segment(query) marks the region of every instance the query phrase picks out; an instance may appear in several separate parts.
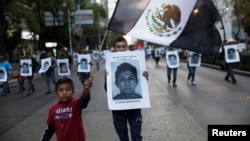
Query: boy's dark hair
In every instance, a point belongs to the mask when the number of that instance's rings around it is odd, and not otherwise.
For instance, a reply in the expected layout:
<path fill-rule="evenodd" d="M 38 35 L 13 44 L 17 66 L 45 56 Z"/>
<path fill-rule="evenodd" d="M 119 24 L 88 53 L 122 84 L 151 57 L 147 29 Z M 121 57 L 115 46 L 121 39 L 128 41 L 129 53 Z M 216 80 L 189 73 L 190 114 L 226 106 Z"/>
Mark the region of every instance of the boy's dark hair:
<path fill-rule="evenodd" d="M 120 74 L 121 73 L 125 71 L 131 71 L 135 76 L 137 81 L 137 72 L 136 68 L 132 65 L 128 63 L 125 62 L 125 63 L 120 64 L 117 68 L 116 72 L 115 73 L 115 80 L 116 84 L 118 81 L 118 77 Z"/>
<path fill-rule="evenodd" d="M 23 63 L 23 65 L 29 66 L 29 64 L 27 63 Z"/>
<path fill-rule="evenodd" d="M 59 85 L 64 84 L 66 83 L 71 85 L 72 89 L 73 90 L 74 90 L 74 86 L 73 82 L 70 78 L 64 77 L 59 79 L 58 79 L 55 85 L 55 92 L 57 90 Z"/>
<path fill-rule="evenodd" d="M 83 58 L 82 57 L 81 62 L 86 62 L 87 64 L 87 59 Z"/>
<path fill-rule="evenodd" d="M 124 37 L 120 36 L 121 37 L 117 37 L 114 42 L 114 46 L 115 46 L 117 42 L 126 42 L 126 46 L 127 45 L 127 41 Z"/>

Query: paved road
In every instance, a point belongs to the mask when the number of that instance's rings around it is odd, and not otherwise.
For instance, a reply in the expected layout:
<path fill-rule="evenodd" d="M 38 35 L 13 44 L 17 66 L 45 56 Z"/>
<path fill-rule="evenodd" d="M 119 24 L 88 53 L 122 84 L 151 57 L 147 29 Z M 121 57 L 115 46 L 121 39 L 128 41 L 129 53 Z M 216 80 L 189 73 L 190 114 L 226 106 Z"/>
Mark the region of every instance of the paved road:
<path fill-rule="evenodd" d="M 187 70 L 185 64 L 182 64 L 178 70 L 177 88 L 173 88 L 172 86 L 167 84 L 166 71 L 166 65 L 164 61 L 160 61 L 159 67 L 156 67 L 153 60 L 147 60 L 147 69 L 150 76 L 148 81 L 150 96 L 151 108 L 142 110 L 143 116 L 143 131 L 142 133 L 144 141 L 207 141 L 207 124 L 250 124 L 250 97 L 249 77 L 235 75 L 238 80 L 237 86 L 224 81 L 225 72 L 218 70 L 202 67 L 198 67 L 196 78 L 198 85 L 194 87 L 186 83 Z M 36 93 L 28 97 L 24 94 L 18 94 L 18 88 L 16 83 L 11 83 L 12 93 L 4 97 L 0 97 L 0 140 L 17 141 L 34 141 L 39 139 L 46 125 L 45 123 L 49 107 L 57 101 L 54 94 L 48 95 L 44 95 L 45 91 L 45 83 L 39 74 L 34 81 L 36 85 Z M 83 113 L 83 119 L 88 141 L 119 141 L 113 127 L 111 113 L 108 109 L 106 94 L 104 90 L 104 70 L 102 65 L 99 71 L 94 71 L 95 80 L 92 89 L 92 98 L 87 108 Z M 74 69 L 71 77 L 75 83 L 75 91 L 77 97 L 81 92 L 81 86 Z M 55 137 L 51 140 L 55 141 Z"/>

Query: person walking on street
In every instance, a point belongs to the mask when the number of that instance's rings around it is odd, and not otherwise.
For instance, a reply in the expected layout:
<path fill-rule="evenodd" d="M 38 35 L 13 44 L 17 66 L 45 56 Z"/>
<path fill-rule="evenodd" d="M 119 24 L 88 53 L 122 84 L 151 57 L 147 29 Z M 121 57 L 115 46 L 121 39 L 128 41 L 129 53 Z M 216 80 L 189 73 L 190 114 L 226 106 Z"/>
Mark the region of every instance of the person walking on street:
<path fill-rule="evenodd" d="M 195 82 L 195 78 L 196 68 L 195 66 L 190 66 L 190 62 L 189 61 L 190 59 L 188 58 L 192 57 L 191 54 L 191 52 L 187 50 L 184 51 L 184 56 L 186 56 L 187 60 L 188 75 L 187 82 L 189 83 L 190 82 L 192 86 L 196 86 L 198 84 Z"/>
<path fill-rule="evenodd" d="M 60 101 L 56 103 L 50 108 L 47 120 L 47 127 L 40 141 L 49 141 L 55 132 L 56 134 L 57 141 L 86 141 L 86 135 L 83 124 L 82 117 L 82 110 L 87 107 L 88 104 L 90 100 L 90 88 L 92 87 L 92 83 L 93 79 L 91 78 L 87 79 L 83 85 L 83 91 L 81 96 L 80 97 L 73 97 L 74 93 L 74 84 L 72 80 L 69 78 L 65 77 L 60 79 L 56 82 L 55 89 L 55 93 L 57 97 Z"/>
<path fill-rule="evenodd" d="M 85 80 L 86 80 L 91 76 L 90 72 L 78 72 L 80 82 L 83 84 L 84 84 Z M 81 49 L 80 52 L 80 54 L 88 54 L 88 51 L 85 49 Z M 87 63 L 87 65 L 91 65 L 92 67 L 93 63 L 92 62 L 88 62 L 90 63 Z M 76 63 L 79 65 L 80 65 L 80 63 Z"/>
<path fill-rule="evenodd" d="M 128 110 L 112 110 L 112 114 L 114 127 L 118 136 L 120 140 L 121 141 L 129 141 L 128 127 L 127 125 L 128 123 L 130 127 L 131 137 L 132 141 L 142 141 L 141 131 L 142 123 L 142 118 L 141 109 L 130 109 Z M 127 51 L 128 47 L 126 39 L 122 37 L 117 37 L 114 43 L 114 52 L 118 52 Z M 107 92 L 107 88 L 106 75 L 108 75 L 107 71 L 105 77 L 105 82 L 104 87 Z M 148 72 L 146 71 L 144 71 L 142 75 L 148 79 Z"/>
<path fill-rule="evenodd" d="M 4 67 L 6 71 L 7 75 L 7 79 L 4 83 L 3 81 L 3 87 L 2 96 L 4 96 L 9 93 L 11 93 L 8 81 L 9 79 L 9 75 L 11 75 L 12 66 L 11 65 L 7 60 L 6 62 L 4 55 L 0 55 L 0 67 Z"/>
<path fill-rule="evenodd" d="M 50 51 L 48 51 L 46 52 L 47 58 L 51 58 L 51 65 L 47 71 L 45 73 L 45 81 L 47 90 L 45 94 L 51 94 L 50 80 L 51 82 L 52 80 L 52 83 L 56 84 L 55 68 L 57 67 L 57 63 L 55 58 L 52 56 Z"/>
<path fill-rule="evenodd" d="M 171 82 L 171 74 L 173 71 L 173 80 L 172 81 L 173 87 L 177 87 L 176 81 L 177 75 L 177 73 L 178 67 L 172 68 L 171 69 L 167 63 L 167 70 L 168 84 L 172 83 Z M 175 51 L 177 50 L 173 47 L 169 47 L 168 46 L 167 51 Z M 174 58 L 174 61 L 178 61 L 177 60 L 177 58 Z M 171 58 L 172 57 L 168 58 L 171 59 Z M 174 57 L 176 57 L 175 55 Z M 173 62 L 175 63 L 177 62 Z"/>
<path fill-rule="evenodd" d="M 62 48 L 62 52 L 61 55 L 57 58 L 60 59 L 68 59 L 69 63 L 69 67 L 71 70 L 71 68 L 73 64 L 73 60 L 71 55 L 69 55 L 68 51 L 69 50 L 65 47 Z"/>
<path fill-rule="evenodd" d="M 14 75 L 13 76 L 13 73 L 11 77 L 17 79 L 17 81 L 19 85 L 19 93 L 23 93 L 21 92 L 25 91 L 24 82 L 26 78 L 25 76 L 21 76 L 19 72 L 18 74 Z"/>
<path fill-rule="evenodd" d="M 225 49 L 223 45 L 222 51 L 221 53 L 223 57 L 223 61 L 224 61 L 226 66 L 226 70 L 227 72 L 225 77 L 224 80 L 230 82 L 229 78 L 231 78 L 232 83 L 235 84 L 236 84 L 237 81 L 234 75 L 233 66 L 234 68 L 234 63 L 229 63 L 226 61 L 225 54 Z M 235 59 L 232 57 L 235 57 L 235 52 L 232 52 L 232 50 L 228 50 L 228 55 L 229 59 Z M 225 45 L 229 45 L 236 44 L 238 43 L 235 41 L 229 41 L 228 43 L 227 41 Z M 234 49 L 233 51 L 235 51 Z"/>
<path fill-rule="evenodd" d="M 31 57 L 31 55 L 28 51 L 25 56 L 25 59 L 27 59 L 31 60 L 31 65 L 30 65 L 32 68 L 32 74 L 31 76 L 27 76 L 28 85 L 28 89 L 27 93 L 28 97 L 29 95 L 35 92 L 35 87 L 33 83 L 34 74 L 36 70 L 37 66 L 38 68 L 38 63 L 34 57 Z"/>

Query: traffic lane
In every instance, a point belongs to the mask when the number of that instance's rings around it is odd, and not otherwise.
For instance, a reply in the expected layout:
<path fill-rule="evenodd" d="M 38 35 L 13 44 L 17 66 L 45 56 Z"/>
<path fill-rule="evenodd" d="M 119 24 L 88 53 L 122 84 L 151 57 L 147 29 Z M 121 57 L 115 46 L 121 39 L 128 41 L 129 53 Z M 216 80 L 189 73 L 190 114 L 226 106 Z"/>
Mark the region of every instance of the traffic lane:
<path fill-rule="evenodd" d="M 169 94 L 173 96 L 176 101 L 181 104 L 188 114 L 206 131 L 208 124 L 238 124 L 236 123 L 249 124 L 249 100 L 249 96 L 247 92 L 249 87 L 245 86 L 247 79 L 242 76 L 236 76 L 239 83 L 235 86 L 230 83 L 224 81 L 225 72 L 208 68 L 202 67 L 198 67 L 196 73 L 196 78 L 198 85 L 194 87 L 189 85 L 186 81 L 188 72 L 185 63 L 182 62 L 177 74 L 177 83 L 178 87 L 174 88 L 167 83 L 166 70 L 166 66 L 165 61 L 161 61 L 159 67 L 155 67 L 154 61 L 148 59 L 147 63 L 149 71 L 153 72 L 154 76 L 165 87 Z M 237 92 L 238 94 L 234 94 Z"/>
<path fill-rule="evenodd" d="M 11 94 L 9 94 L 5 96 L 0 98 L 0 102 L 1 104 L 0 109 L 1 113 L 0 118 L 0 127 L 1 125 L 0 131 L 0 135 L 6 132 L 20 122 L 31 115 L 33 112 L 39 109 L 44 106 L 44 105 L 50 101 L 55 99 L 55 95 L 44 95 L 45 91 L 45 83 L 43 78 L 38 78 L 33 81 L 35 85 L 36 91 L 37 92 L 29 96 L 26 95 L 27 90 L 28 86 L 26 81 L 25 83 L 26 91 L 20 94 L 18 92 L 18 87 L 16 83 L 14 83 L 10 84 L 11 88 Z"/>

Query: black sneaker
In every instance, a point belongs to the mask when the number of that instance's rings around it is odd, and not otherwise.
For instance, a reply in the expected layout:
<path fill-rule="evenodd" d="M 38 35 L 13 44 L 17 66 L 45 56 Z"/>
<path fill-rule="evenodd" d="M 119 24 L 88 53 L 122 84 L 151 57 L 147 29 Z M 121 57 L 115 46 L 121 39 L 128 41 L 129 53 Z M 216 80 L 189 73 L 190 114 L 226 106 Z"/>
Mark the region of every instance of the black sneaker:
<path fill-rule="evenodd" d="M 176 83 L 173 83 L 173 87 L 177 87 Z"/>
<path fill-rule="evenodd" d="M 230 81 L 229 78 L 224 78 L 226 79 L 224 80 L 229 82 Z"/>
<path fill-rule="evenodd" d="M 236 84 L 237 80 L 235 79 L 233 79 L 232 82 L 234 84 Z"/>

